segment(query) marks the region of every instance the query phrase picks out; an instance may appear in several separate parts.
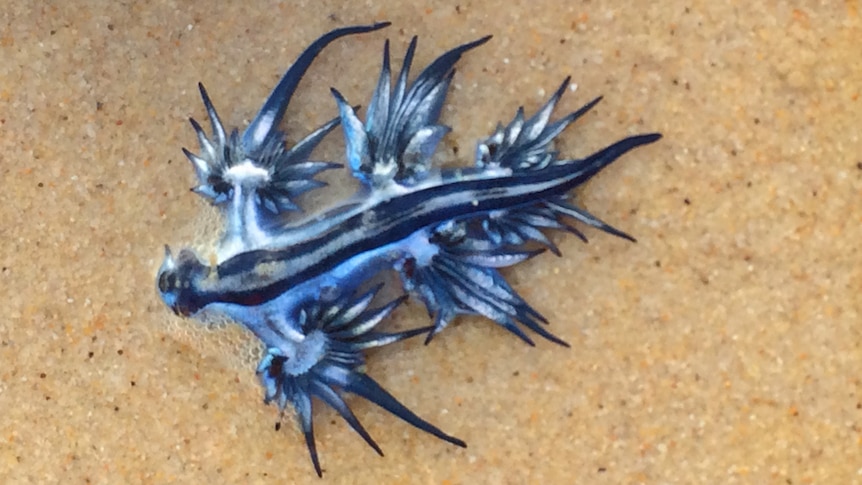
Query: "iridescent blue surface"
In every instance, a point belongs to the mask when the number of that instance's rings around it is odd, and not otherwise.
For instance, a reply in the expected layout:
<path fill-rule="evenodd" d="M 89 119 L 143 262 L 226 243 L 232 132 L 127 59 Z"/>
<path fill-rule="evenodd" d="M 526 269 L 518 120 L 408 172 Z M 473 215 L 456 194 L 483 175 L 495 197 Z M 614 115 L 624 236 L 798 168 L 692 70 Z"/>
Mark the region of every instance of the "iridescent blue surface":
<path fill-rule="evenodd" d="M 440 170 L 431 163 L 438 144 L 451 129 L 438 121 L 459 58 L 491 39 L 487 36 L 445 52 L 409 82 L 409 72 L 418 41 L 412 40 L 394 85 L 391 78 L 388 40 L 385 45 L 381 73 L 363 122 L 339 91 L 332 91 L 340 115 L 288 149 L 278 128 L 296 86 L 315 56 L 330 42 L 342 36 L 381 29 L 387 23 L 335 30 L 315 41 L 290 68 L 244 133 L 226 133 L 204 88 L 200 89 L 213 129 L 210 137 L 192 120 L 200 145 L 200 155 L 186 151 L 199 179 L 194 191 L 221 209 L 226 223 L 214 263 L 204 263 L 194 252 L 184 249 L 175 258 L 169 249 L 156 282 L 163 301 L 179 315 L 203 318 L 214 314 L 225 315 L 252 331 L 268 349 L 257 370 L 268 402 L 295 407 L 317 473 L 321 475 L 312 426 L 312 396 L 334 408 L 377 452 L 383 454 L 344 402 L 338 390 L 361 395 L 413 425 L 451 443 L 465 447 L 464 442 L 444 433 L 410 411 L 363 372 L 363 351 L 426 332 L 428 341 L 460 314 L 486 316 L 532 346 L 528 330 L 558 344 L 568 345 L 543 327 L 548 321 L 517 294 L 498 270 L 536 256 L 546 248 L 560 254 L 543 232 L 562 229 L 584 237 L 568 220 L 578 221 L 626 239 L 633 239 L 573 204 L 566 195 L 626 152 L 659 139 L 657 133 L 626 138 L 583 159 L 566 159 L 553 150 L 553 140 L 572 122 L 598 103 L 598 98 L 570 115 L 551 122 L 552 111 L 569 84 L 568 78 L 537 113 L 528 119 L 520 109 L 510 123 L 479 142 L 472 168 Z M 339 124 L 343 129 L 348 170 L 362 183 L 359 194 L 335 209 L 307 220 L 294 221 L 295 196 L 324 185 L 313 177 L 339 165 L 310 159 L 313 148 Z M 357 297 L 360 288 L 379 272 L 395 270 L 406 292 L 422 300 L 434 320 L 431 327 L 390 334 L 373 331 L 399 301 L 368 311 L 376 290 Z"/>

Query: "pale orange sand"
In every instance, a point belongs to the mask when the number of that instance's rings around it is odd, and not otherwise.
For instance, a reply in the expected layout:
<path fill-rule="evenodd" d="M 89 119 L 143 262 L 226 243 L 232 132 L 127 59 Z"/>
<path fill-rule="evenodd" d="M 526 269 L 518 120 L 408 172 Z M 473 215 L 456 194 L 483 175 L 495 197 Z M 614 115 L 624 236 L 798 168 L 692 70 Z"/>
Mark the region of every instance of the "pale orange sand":
<path fill-rule="evenodd" d="M 451 484 L 512 483 L 849 484 L 862 482 L 862 333 L 860 323 L 862 196 L 862 64 L 859 2 L 770 2 L 654 1 L 479 1 L 408 6 L 408 2 L 241 2 L 222 8 L 211 2 L 56 2 L 54 6 L 10 0 L 0 12 L 0 376 L 0 483 L 390 483 Z M 664 140 L 626 156 L 579 192 L 585 208 L 640 239 L 636 245 L 590 230 L 588 246 L 567 235 L 555 237 L 565 257 L 542 256 L 507 273 L 519 291 L 552 321 L 552 331 L 573 344 L 569 350 L 544 342 L 532 349 L 487 321 L 464 319 L 425 348 L 418 339 L 370 355 L 370 373 L 418 413 L 469 443 L 467 450 L 451 447 L 354 398 L 349 402 L 388 456 L 379 459 L 332 411 L 318 407 L 316 429 L 325 482 L 316 478 L 300 435 L 290 421 L 275 433 L 276 409 L 263 406 L 250 362 L 255 348 L 239 331 L 201 331 L 171 319 L 152 288 L 163 245 L 192 243 L 203 203 L 188 192 L 193 173 L 179 148 L 197 146 L 187 117 L 205 118 L 195 84 L 204 81 L 226 125 L 243 127 L 300 49 L 330 28 L 377 20 L 394 22 L 386 31 L 340 41 L 328 48 L 309 73 L 288 113 L 287 131 L 297 137 L 336 113 L 328 88 L 334 85 L 353 102 L 366 104 L 377 78 L 383 39 L 391 37 L 397 63 L 412 34 L 420 35 L 417 68 L 452 46 L 491 33 L 496 38 L 462 60 L 443 119 L 454 128 L 440 159 L 468 163 L 476 140 L 524 104 L 528 111 L 538 107 L 568 74 L 579 87 L 563 99 L 561 114 L 603 94 L 604 102 L 562 136 L 562 153 L 578 157 L 632 133 L 661 131 Z M 424 309 L 414 303 L 398 311 L 391 326 L 426 325 Z M 313 196 L 320 203 L 348 192 L 347 173 L 334 173 L 334 189 Z M 318 150 L 319 159 L 341 159 L 341 135 L 333 135 Z"/>

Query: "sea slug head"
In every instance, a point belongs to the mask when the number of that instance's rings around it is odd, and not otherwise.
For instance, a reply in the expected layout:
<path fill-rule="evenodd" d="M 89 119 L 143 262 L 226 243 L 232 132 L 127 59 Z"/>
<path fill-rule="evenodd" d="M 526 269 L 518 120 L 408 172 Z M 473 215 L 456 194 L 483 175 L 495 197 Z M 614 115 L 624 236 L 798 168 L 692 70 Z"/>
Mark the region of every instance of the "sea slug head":
<path fill-rule="evenodd" d="M 196 283 L 203 279 L 209 272 L 209 268 L 201 262 L 195 253 L 188 249 L 182 249 L 175 259 L 167 245 L 165 251 L 165 258 L 159 270 L 156 281 L 159 294 L 162 300 L 178 315 L 188 317 L 198 312 L 202 308 L 196 290 Z"/>

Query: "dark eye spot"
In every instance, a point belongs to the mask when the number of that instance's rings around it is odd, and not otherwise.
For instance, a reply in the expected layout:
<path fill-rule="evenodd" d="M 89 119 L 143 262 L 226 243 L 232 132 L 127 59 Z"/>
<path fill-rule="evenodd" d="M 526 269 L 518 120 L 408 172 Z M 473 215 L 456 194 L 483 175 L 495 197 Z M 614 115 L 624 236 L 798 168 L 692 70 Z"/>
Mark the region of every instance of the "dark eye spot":
<path fill-rule="evenodd" d="M 159 275 L 158 282 L 158 288 L 160 292 L 164 293 L 168 291 L 168 273 L 163 273 Z"/>
<path fill-rule="evenodd" d="M 175 273 L 171 272 L 166 272 L 159 275 L 158 286 L 160 292 L 165 293 L 177 288 L 177 278 Z"/>

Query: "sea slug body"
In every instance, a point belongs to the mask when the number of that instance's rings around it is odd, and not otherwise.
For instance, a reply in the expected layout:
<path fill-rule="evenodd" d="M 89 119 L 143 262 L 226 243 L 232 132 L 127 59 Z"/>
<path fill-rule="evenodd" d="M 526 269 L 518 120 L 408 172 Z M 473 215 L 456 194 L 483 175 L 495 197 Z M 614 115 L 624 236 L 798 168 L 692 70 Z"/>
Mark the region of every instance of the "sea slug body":
<path fill-rule="evenodd" d="M 204 87 L 199 87 L 211 125 L 210 136 L 192 119 L 201 152 L 186 151 L 199 181 L 192 190 L 219 208 L 225 221 L 214 262 L 205 262 L 188 248 L 175 255 L 168 249 L 157 277 L 157 289 L 164 303 L 182 317 L 226 316 L 253 332 L 268 350 L 256 370 L 267 402 L 295 408 L 316 473 L 322 475 L 313 430 L 312 397 L 330 406 L 378 453 L 383 453 L 344 401 L 341 391 L 359 395 L 418 428 L 457 446 L 467 446 L 410 411 L 364 372 L 364 351 L 425 333 L 427 343 L 459 315 L 483 315 L 533 346 L 528 330 L 562 346 L 568 344 L 545 329 L 546 319 L 516 293 L 499 271 L 548 250 L 560 254 L 544 231 L 564 229 L 586 239 L 568 220 L 577 221 L 622 238 L 633 239 L 572 203 L 567 194 L 630 150 L 659 140 L 660 134 L 632 135 L 582 159 L 563 159 L 551 148 L 556 137 L 600 100 L 552 122 L 551 115 L 570 82 L 567 78 L 539 111 L 528 119 L 520 108 L 511 122 L 478 143 L 472 168 L 436 169 L 430 160 L 450 128 L 438 122 L 458 59 L 491 38 L 485 37 L 447 51 L 408 82 L 417 41 L 414 36 L 393 84 L 388 41 L 384 45 L 381 73 L 363 121 L 342 94 L 332 89 L 338 115 L 288 149 L 279 126 L 297 85 L 315 57 L 335 39 L 385 28 L 387 23 L 336 29 L 313 42 L 288 70 L 245 131 L 227 133 Z M 309 158 L 317 144 L 340 124 L 346 144 L 345 164 L 361 184 L 359 195 L 321 214 L 297 219 L 296 196 L 325 185 L 314 176 L 341 165 Z M 405 292 L 423 301 L 434 321 L 430 326 L 393 334 L 374 330 L 405 297 L 370 310 L 378 289 L 361 291 L 381 271 L 397 271 Z"/>

